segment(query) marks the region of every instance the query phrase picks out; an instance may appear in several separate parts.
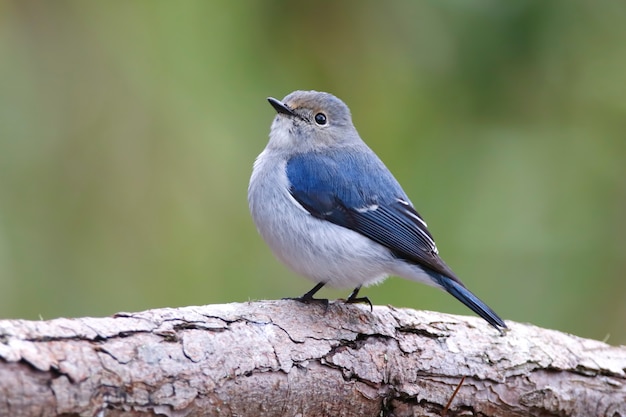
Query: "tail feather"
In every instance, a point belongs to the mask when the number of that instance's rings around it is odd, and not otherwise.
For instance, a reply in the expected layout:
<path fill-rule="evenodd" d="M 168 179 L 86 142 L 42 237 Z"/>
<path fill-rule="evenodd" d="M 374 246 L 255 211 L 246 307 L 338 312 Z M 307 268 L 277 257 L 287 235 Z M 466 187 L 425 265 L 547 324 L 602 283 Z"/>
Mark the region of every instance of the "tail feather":
<path fill-rule="evenodd" d="M 504 322 L 495 312 L 476 296 L 459 282 L 453 279 L 440 274 L 436 274 L 435 280 L 448 292 L 499 331 L 508 328 Z"/>

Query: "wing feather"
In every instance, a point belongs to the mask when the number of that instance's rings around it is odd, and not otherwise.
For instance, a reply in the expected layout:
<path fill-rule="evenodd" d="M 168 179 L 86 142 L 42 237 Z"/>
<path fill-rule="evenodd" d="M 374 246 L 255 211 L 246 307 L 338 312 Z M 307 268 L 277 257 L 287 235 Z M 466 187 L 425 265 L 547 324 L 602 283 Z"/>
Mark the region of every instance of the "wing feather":
<path fill-rule="evenodd" d="M 455 275 L 439 257 L 436 245 L 422 218 L 413 207 L 397 182 L 391 175 L 385 175 L 386 169 L 377 157 L 374 163 L 379 163 L 380 167 L 372 166 L 370 158 L 367 165 L 354 156 L 345 161 L 328 155 L 309 155 L 293 158 L 288 162 L 287 173 L 291 186 L 289 192 L 311 215 L 357 232 L 390 249 L 394 255 L 455 279 Z"/>

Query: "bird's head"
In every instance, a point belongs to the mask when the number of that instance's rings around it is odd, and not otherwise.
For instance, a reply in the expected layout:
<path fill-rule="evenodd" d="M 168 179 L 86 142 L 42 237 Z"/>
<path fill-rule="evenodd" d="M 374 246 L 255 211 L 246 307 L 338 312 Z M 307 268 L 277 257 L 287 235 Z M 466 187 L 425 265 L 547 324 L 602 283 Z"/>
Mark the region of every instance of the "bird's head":
<path fill-rule="evenodd" d="M 350 111 L 346 104 L 332 94 L 314 91 L 294 91 L 285 97 L 282 101 L 271 97 L 267 99 L 277 112 L 271 128 L 269 147 L 281 150 L 300 152 L 315 150 L 336 146 L 349 145 L 361 141 L 352 123 Z"/>

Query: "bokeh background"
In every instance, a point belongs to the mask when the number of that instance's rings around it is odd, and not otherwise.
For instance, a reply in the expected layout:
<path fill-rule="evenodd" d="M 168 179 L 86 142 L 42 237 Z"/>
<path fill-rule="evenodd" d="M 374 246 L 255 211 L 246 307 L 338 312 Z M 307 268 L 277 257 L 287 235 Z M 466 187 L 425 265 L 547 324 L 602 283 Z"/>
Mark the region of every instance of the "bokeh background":
<path fill-rule="evenodd" d="M 248 213 L 246 195 L 253 160 L 265 145 L 274 111 L 265 100 L 268 95 L 280 98 L 297 88 L 330 91 L 348 103 L 361 135 L 389 166 L 430 226 L 443 257 L 467 285 L 503 317 L 619 344 L 626 343 L 626 3 L 610 1 L 354 1 L 337 2 L 239 1 L 59 1 L 0 1 L 0 318 L 50 319 L 60 316 L 95 316 L 153 308 L 299 296 L 314 285 L 290 272 L 275 260 L 258 235 Z M 395 278 L 363 292 L 376 303 L 465 314 L 472 313 L 446 293 L 418 284 Z M 323 296 L 345 297 L 349 291 L 324 290 Z"/>

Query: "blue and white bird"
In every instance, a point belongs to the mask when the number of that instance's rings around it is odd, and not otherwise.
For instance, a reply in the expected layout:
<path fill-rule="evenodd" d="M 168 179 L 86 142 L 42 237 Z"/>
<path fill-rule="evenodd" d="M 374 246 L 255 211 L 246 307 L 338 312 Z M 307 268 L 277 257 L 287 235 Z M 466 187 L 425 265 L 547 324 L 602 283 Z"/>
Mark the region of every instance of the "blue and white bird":
<path fill-rule="evenodd" d="M 362 140 L 352 123 L 350 110 L 340 99 L 328 93 L 312 91 L 294 91 L 281 100 L 267 98 L 278 114 L 272 122 L 269 143 L 255 161 L 248 191 L 249 208 L 258 230 L 277 258 L 294 271 L 317 283 L 313 289 L 297 299 L 304 302 L 315 301 L 314 294 L 325 285 L 340 288 L 354 288 L 346 302 L 371 302 L 365 297 L 357 297 L 361 287 L 377 283 L 393 275 L 444 289 L 498 330 L 506 328 L 504 321 L 482 301 L 466 288 L 439 256 L 435 242 L 425 223 L 397 181 L 380 159 Z"/>

